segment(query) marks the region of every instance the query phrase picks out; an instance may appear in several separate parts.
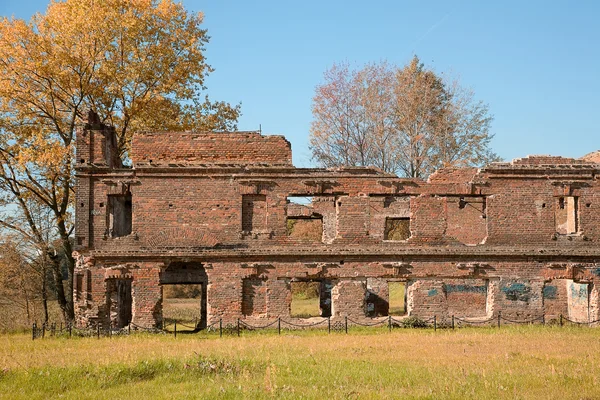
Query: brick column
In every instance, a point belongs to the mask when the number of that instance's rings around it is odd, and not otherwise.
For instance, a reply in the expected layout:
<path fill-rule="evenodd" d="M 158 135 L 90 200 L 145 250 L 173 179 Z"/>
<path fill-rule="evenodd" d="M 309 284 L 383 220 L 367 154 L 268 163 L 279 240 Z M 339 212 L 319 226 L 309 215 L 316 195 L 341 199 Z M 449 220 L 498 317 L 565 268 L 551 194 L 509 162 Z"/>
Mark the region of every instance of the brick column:
<path fill-rule="evenodd" d="M 340 317 L 365 318 L 365 313 L 366 283 L 366 279 L 359 280 L 341 279 L 336 281 L 335 280 L 332 290 L 332 313 L 334 317 Z"/>
<path fill-rule="evenodd" d="M 162 325 L 162 287 L 160 284 L 160 272 L 163 266 L 163 263 L 149 263 L 141 265 L 139 269 L 133 270 L 132 295 L 133 299 L 132 322 L 137 325 L 144 327 L 158 327 Z"/>

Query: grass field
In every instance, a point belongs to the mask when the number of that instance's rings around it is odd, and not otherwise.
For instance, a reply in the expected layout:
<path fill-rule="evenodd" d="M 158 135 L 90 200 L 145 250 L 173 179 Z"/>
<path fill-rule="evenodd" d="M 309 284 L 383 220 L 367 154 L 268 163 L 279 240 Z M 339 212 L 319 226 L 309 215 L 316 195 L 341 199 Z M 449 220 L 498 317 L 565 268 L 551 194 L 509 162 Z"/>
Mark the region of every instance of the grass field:
<path fill-rule="evenodd" d="M 305 318 L 312 317 L 317 317 L 321 315 L 319 293 L 319 282 L 292 282 L 291 288 L 292 294 L 292 299 L 290 309 L 290 315 L 293 317 Z"/>
<path fill-rule="evenodd" d="M 391 282 L 388 284 L 389 290 L 389 315 L 402 315 L 406 314 L 405 298 L 406 294 L 406 282 Z"/>
<path fill-rule="evenodd" d="M 195 324 L 200 318 L 200 299 L 187 299 L 172 298 L 163 300 L 163 316 L 167 323 L 171 323 L 175 321 L 186 324 Z"/>
<path fill-rule="evenodd" d="M 0 335 L 0 399 L 91 398 L 110 399 L 129 398 L 331 398 L 418 398 L 491 399 L 502 398 L 587 399 L 600 398 L 598 371 L 600 366 L 600 331 L 594 328 L 525 326 L 433 331 L 428 329 L 399 329 L 389 334 L 383 330 L 354 331 L 349 334 L 320 332 L 258 333 L 244 332 L 241 337 L 210 335 L 182 335 L 175 338 L 165 335 L 136 335 L 129 337 L 31 340 L 27 335 Z"/>

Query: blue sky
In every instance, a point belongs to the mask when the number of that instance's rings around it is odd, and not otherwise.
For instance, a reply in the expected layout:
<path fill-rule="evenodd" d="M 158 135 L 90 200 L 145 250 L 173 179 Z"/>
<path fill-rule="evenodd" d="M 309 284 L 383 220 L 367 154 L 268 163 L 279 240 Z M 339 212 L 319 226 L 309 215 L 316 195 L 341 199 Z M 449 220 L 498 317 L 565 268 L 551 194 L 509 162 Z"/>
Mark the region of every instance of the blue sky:
<path fill-rule="evenodd" d="M 241 130 L 257 130 L 260 124 L 264 133 L 284 134 L 292 143 L 296 166 L 311 166 L 308 139 L 311 116 L 311 103 L 315 86 L 322 81 L 323 72 L 335 62 L 346 61 L 359 65 L 381 59 L 404 66 L 416 53 L 429 68 L 459 77 L 463 85 L 474 89 L 477 99 L 487 102 L 495 119 L 491 130 L 496 134 L 491 147 L 506 160 L 533 154 L 548 154 L 578 157 L 600 148 L 597 117 L 600 113 L 600 2 L 592 1 L 453 1 L 373 1 L 368 3 L 359 1 L 217 1 L 183 0 L 188 10 L 205 12 L 205 26 L 212 38 L 207 50 L 208 61 L 216 70 L 207 81 L 211 98 L 242 104 L 243 115 L 238 123 Z M 46 0 L 0 0 L 0 14 L 28 19 L 34 12 L 43 12 L 48 4 Z"/>

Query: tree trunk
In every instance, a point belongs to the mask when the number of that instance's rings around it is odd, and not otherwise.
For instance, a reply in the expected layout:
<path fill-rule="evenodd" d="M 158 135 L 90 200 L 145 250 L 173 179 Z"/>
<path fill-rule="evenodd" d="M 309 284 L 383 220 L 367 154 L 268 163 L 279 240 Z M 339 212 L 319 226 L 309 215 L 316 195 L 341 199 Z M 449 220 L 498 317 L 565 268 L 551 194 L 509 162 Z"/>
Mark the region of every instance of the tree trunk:
<path fill-rule="evenodd" d="M 53 254 L 48 253 L 49 257 L 51 261 L 51 269 L 56 289 L 57 301 L 62 312 L 65 323 L 70 323 L 73 319 L 73 312 L 72 301 L 70 304 L 66 295 L 63 281 L 63 277 L 62 272 L 60 266 L 60 261 L 58 256 Z"/>
<path fill-rule="evenodd" d="M 49 319 L 48 311 L 47 296 L 47 274 L 46 265 L 45 261 L 42 261 L 43 265 L 42 266 L 42 286 L 41 290 L 42 300 L 43 316 L 44 320 L 44 324 L 47 324 Z"/>

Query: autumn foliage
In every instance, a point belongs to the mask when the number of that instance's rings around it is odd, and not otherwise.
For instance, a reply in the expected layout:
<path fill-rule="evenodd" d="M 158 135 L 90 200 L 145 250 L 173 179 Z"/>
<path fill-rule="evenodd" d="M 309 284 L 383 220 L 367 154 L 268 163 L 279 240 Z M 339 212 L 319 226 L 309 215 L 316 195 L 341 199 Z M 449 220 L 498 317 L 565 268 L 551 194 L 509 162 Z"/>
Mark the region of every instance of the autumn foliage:
<path fill-rule="evenodd" d="M 240 109 L 227 103 L 210 101 L 205 93 L 205 78 L 212 70 L 205 57 L 205 47 L 209 38 L 206 30 L 201 28 L 203 15 L 188 12 L 181 4 L 171 0 L 68 0 L 51 2 L 45 14 L 36 14 L 28 21 L 6 18 L 0 19 L 0 196 L 6 211 L 0 218 L 0 227 L 26 236 L 41 253 L 50 257 L 60 253 L 66 256 L 67 285 L 64 293 L 58 293 L 59 303 L 66 319 L 72 319 L 72 274 L 74 265 L 70 240 L 72 229 L 74 138 L 77 126 L 83 122 L 90 108 L 97 112 L 102 122 L 115 126 L 121 155 L 126 156 L 133 132 L 140 130 L 234 130 Z M 49 210 L 56 225 L 50 235 L 43 233 L 36 220 L 32 205 Z M 56 287 L 62 290 L 63 260 L 49 259 L 53 269 Z M 49 243 L 59 238 L 59 250 Z M 13 217 L 16 213 L 22 216 L 18 225 Z"/>
<path fill-rule="evenodd" d="M 424 178 L 436 169 L 447 166 L 473 166 L 485 164 L 498 158 L 488 147 L 493 136 L 490 131 L 492 118 L 486 104 L 475 100 L 472 92 L 461 87 L 457 81 L 449 81 L 424 66 L 416 56 L 405 67 L 396 67 L 384 62 L 372 64 L 353 70 L 346 64 L 335 65 L 324 73 L 325 82 L 317 86 L 313 102 L 313 120 L 311 125 L 310 146 L 315 160 L 325 167 L 348 166 L 376 166 L 387 172 L 396 173 L 403 176 Z"/>

